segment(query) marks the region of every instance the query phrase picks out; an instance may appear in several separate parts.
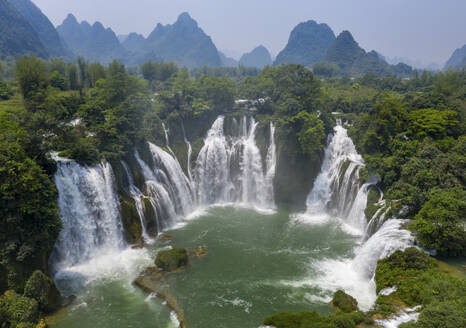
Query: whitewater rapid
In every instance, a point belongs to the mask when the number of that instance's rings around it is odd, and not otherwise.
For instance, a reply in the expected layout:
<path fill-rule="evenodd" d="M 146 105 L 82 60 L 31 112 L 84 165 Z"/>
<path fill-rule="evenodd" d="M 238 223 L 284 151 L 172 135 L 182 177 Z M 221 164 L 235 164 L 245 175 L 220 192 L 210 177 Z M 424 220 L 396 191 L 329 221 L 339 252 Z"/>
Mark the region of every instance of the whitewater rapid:
<path fill-rule="evenodd" d="M 311 268 L 314 278 L 293 282 L 287 282 L 298 286 L 307 285 L 315 287 L 321 290 L 320 300 L 327 302 L 331 300 L 331 294 L 340 288 L 357 299 L 361 309 L 369 310 L 377 299 L 374 275 L 378 260 L 388 256 L 396 250 L 406 248 L 413 244 L 413 238 L 408 230 L 403 229 L 405 221 L 392 218 L 385 220 L 385 215 L 388 210 L 383 199 L 378 200 L 381 207 L 368 224 L 365 212 L 369 190 L 375 183 L 374 179 L 364 183 L 360 182 L 359 171 L 365 165 L 362 156 L 357 153 L 355 146 L 344 127 L 340 123 L 334 128 L 334 132 L 329 138 L 321 170 L 315 181 L 312 189 L 307 198 L 307 212 L 292 216 L 293 222 L 300 224 L 311 224 L 316 225 L 330 224 L 338 227 L 348 233 L 358 237 L 359 241 L 351 256 L 338 259 L 326 259 L 312 263 Z"/>

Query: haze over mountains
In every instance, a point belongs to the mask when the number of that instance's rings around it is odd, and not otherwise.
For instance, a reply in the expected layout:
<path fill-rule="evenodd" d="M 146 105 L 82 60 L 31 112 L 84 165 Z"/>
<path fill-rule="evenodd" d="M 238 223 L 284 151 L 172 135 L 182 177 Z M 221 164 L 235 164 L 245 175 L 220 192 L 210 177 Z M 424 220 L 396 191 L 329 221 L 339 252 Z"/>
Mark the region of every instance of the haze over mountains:
<path fill-rule="evenodd" d="M 269 51 L 262 45 L 243 55 L 239 61 L 229 57 L 218 50 L 210 36 L 205 33 L 188 13 L 182 13 L 174 23 L 166 25 L 157 24 L 147 38 L 137 32 L 121 36 L 117 36 L 112 29 L 104 26 L 99 21 L 91 25 L 85 21 L 80 22 L 71 14 L 55 29 L 47 17 L 29 0 L 0 0 L 0 57 L 5 58 L 28 54 L 34 54 L 42 58 L 61 57 L 71 59 L 81 56 L 90 61 L 97 61 L 106 64 L 115 59 L 131 66 L 139 65 L 149 60 L 156 61 L 174 62 L 189 69 L 204 66 L 221 66 L 226 67 L 247 66 L 261 69 L 268 65 L 278 65 L 290 63 L 302 64 L 308 67 L 315 67 L 315 71 L 328 76 L 359 76 L 370 72 L 376 75 L 389 75 L 408 76 L 412 74 L 412 68 L 398 60 L 389 60 L 374 51 L 367 52 L 360 47 L 349 31 L 344 31 L 337 38 L 329 25 L 311 20 L 298 24 L 292 31 L 286 45 L 273 62 Z M 466 65 L 466 46 L 455 51 L 445 68 L 451 67 L 460 68 Z"/>
<path fill-rule="evenodd" d="M 452 68 L 459 68 L 466 67 L 466 43 L 464 46 L 455 50 L 452 55 L 446 63 L 445 65 L 445 69 Z"/>

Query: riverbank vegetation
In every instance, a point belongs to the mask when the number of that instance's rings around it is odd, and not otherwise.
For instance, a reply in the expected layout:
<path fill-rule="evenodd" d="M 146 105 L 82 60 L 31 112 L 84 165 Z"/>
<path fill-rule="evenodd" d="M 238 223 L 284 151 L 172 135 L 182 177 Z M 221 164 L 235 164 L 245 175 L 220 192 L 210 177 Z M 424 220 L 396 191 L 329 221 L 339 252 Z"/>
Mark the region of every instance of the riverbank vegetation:
<path fill-rule="evenodd" d="M 180 122 L 196 148 L 215 116 L 249 112 L 262 122 L 275 121 L 280 137 L 279 153 L 288 172 L 295 172 L 295 178 L 282 174 L 279 166 L 277 177 L 282 191 L 277 197 L 293 199 L 290 191 L 297 183 L 292 179 L 313 179 L 317 173 L 326 139 L 338 119 L 351 123 L 350 134 L 367 164 L 362 177 L 376 177 L 394 216 L 412 220 L 410 225 L 419 246 L 443 256 L 461 257 L 466 255 L 465 219 L 466 215 L 465 169 L 466 147 L 465 125 L 466 105 L 466 71 L 451 71 L 434 74 L 425 72 L 408 80 L 391 77 L 380 78 L 370 74 L 356 79 L 345 78 L 320 80 L 302 65 L 267 67 L 259 72 L 242 68 L 235 70 L 200 69 L 191 73 L 170 63 L 146 63 L 138 70 L 130 69 L 115 61 L 107 66 L 87 62 L 80 57 L 75 63 L 54 59 L 47 62 L 33 57 L 23 57 L 14 63 L 0 64 L 0 293 L 11 290 L 1 298 L 6 310 L 21 304 L 32 313 L 24 318 L 2 311 L 0 318 L 13 328 L 20 322 L 36 322 L 40 317 L 34 309 L 41 309 L 41 300 L 23 294 L 35 269 L 48 273 L 48 258 L 61 227 L 56 202 L 57 193 L 53 180 L 55 165 L 51 155 L 56 153 L 85 165 L 92 165 L 102 160 L 119 161 L 146 140 L 160 143 L 165 138 L 161 122 Z M 428 318 L 452 311 L 464 316 L 459 303 L 448 297 L 440 299 L 438 295 L 464 292 L 464 280 L 453 280 L 435 271 L 435 264 L 424 255 L 417 255 L 427 267 L 417 270 L 405 285 L 401 285 L 394 295 L 407 305 L 422 304 L 423 308 L 418 325 Z M 384 273 L 397 268 L 397 252 L 395 257 L 382 261 L 377 272 L 378 286 L 388 286 Z M 354 314 L 337 314 L 332 320 L 359 323 L 366 319 Z M 391 303 L 379 298 L 376 309 L 390 309 Z M 305 314 L 297 321 L 320 320 L 318 314 Z M 429 288 L 440 291 L 435 295 L 423 295 L 419 289 Z M 309 190 L 293 190 L 297 194 L 306 194 Z M 283 322 L 281 316 L 269 322 Z M 285 321 L 296 320 L 287 315 Z"/>

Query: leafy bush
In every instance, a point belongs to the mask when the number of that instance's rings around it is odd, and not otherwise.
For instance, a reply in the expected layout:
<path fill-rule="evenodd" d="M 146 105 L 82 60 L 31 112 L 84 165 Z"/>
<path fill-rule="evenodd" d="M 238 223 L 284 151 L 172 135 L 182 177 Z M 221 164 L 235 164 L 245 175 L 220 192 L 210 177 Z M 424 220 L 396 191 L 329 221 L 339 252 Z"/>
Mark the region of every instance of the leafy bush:
<path fill-rule="evenodd" d="M 36 270 L 31 276 L 28 280 L 25 286 L 24 292 L 24 296 L 34 299 L 37 301 L 41 310 L 48 313 L 57 310 L 60 306 L 61 300 L 61 296 L 55 284 L 49 277 L 45 275 L 40 271 Z"/>
<path fill-rule="evenodd" d="M 0 316 L 5 322 L 9 323 L 11 327 L 15 327 L 21 323 L 36 323 L 39 318 L 39 307 L 37 301 L 33 299 L 20 295 L 19 295 L 12 291 L 8 291 L 2 296 L 0 296 Z"/>
<path fill-rule="evenodd" d="M 332 301 L 332 305 L 334 306 L 343 312 L 348 313 L 355 311 L 358 309 L 357 301 L 352 296 L 347 294 L 343 291 L 341 290 L 337 290 L 339 291 L 335 292 Z"/>
<path fill-rule="evenodd" d="M 269 317 L 264 320 L 263 324 L 273 326 L 279 328 L 354 328 L 361 323 L 372 324 L 373 320 L 361 312 L 343 313 L 338 313 L 327 316 L 321 316 L 314 311 L 308 311 L 310 312 L 288 313 L 282 313 Z"/>
<path fill-rule="evenodd" d="M 466 191 L 461 188 L 453 188 L 446 190 L 434 190 L 431 194 L 430 198 L 415 217 L 415 221 L 411 226 L 417 233 L 417 237 L 423 247 L 436 249 L 442 255 L 447 255 L 466 256 L 466 232 L 465 228 L 466 212 Z"/>

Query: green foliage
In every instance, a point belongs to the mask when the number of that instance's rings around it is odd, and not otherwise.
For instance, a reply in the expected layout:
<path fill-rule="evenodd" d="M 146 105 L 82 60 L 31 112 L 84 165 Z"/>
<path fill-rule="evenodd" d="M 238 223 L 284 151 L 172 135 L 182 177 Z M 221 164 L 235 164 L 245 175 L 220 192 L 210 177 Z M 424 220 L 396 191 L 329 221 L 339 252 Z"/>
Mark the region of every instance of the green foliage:
<path fill-rule="evenodd" d="M 97 62 L 93 63 L 91 63 L 87 65 L 87 74 L 90 87 L 95 87 L 98 80 L 106 78 L 106 73 L 105 68 L 104 66 Z"/>
<path fill-rule="evenodd" d="M 49 313 L 55 311 L 60 307 L 61 303 L 61 296 L 54 282 L 49 277 L 44 274 L 39 270 L 36 270 L 31 276 L 26 283 L 24 290 L 24 296 L 33 299 L 35 299 L 38 303 L 40 310 Z"/>
<path fill-rule="evenodd" d="M 276 67 L 266 67 L 257 78 L 247 78 L 241 86 L 241 94 L 248 99 L 259 100 L 263 100 L 257 105 L 259 112 L 268 113 L 270 114 L 276 112 L 281 116 L 293 116 L 302 111 L 312 112 L 320 109 L 323 96 L 320 83 L 308 69 L 300 65 L 288 65 Z"/>
<path fill-rule="evenodd" d="M 269 317 L 264 320 L 263 324 L 273 326 L 277 328 L 355 328 L 361 323 L 370 324 L 374 322 L 362 312 L 342 313 L 338 313 L 327 316 L 321 316 L 313 311 L 311 312 L 287 313 L 282 313 Z"/>
<path fill-rule="evenodd" d="M 347 294 L 343 291 L 341 290 L 337 290 L 339 291 L 335 292 L 332 301 L 332 305 L 339 309 L 340 310 L 345 313 L 349 313 L 358 310 L 357 301 L 352 296 Z"/>
<path fill-rule="evenodd" d="M 24 146 L 29 143 L 27 133 L 19 127 L 17 123 L 11 120 L 11 116 L 5 115 L 0 115 L 0 179 L 1 183 L 0 188 L 0 262 L 9 270 L 8 281 L 9 287 L 18 291 L 22 291 L 26 280 L 35 268 L 46 269 L 48 255 L 58 235 L 61 225 L 56 204 L 56 187 L 39 165 L 25 154 Z"/>
<path fill-rule="evenodd" d="M 417 239 L 421 242 L 422 246 L 435 249 L 442 255 L 447 255 L 466 256 L 466 233 L 464 223 L 466 215 L 466 190 L 459 188 L 454 188 L 445 190 L 433 190 L 429 199 L 416 216 L 412 226 L 417 233 Z"/>
<path fill-rule="evenodd" d="M 45 62 L 37 58 L 29 56 L 25 56 L 16 62 L 16 78 L 28 109 L 34 112 L 44 101 L 46 97 L 46 89 L 49 84 L 47 69 Z"/>
<path fill-rule="evenodd" d="M 433 268 L 435 264 L 434 260 L 429 258 L 429 256 L 423 252 L 413 247 L 412 247 L 402 251 L 398 250 L 388 257 L 379 261 L 376 272 L 375 279 L 377 286 L 377 292 L 384 288 L 391 287 L 397 285 L 397 280 L 401 277 L 408 277 Z"/>
<path fill-rule="evenodd" d="M 437 139 L 445 138 L 448 132 L 458 125 L 458 113 L 451 110 L 445 110 L 441 111 L 432 109 L 423 109 L 412 111 L 409 116 L 410 125 L 409 130 L 410 133 L 418 138 L 423 138 L 427 136 Z"/>
<path fill-rule="evenodd" d="M 438 327 L 446 313 L 455 314 L 452 322 L 456 323 L 457 318 L 464 318 L 464 311 L 466 303 L 466 279 L 453 277 L 444 273 L 436 266 L 437 262 L 424 253 L 414 248 L 409 248 L 404 251 L 397 251 L 387 258 L 379 261 L 375 277 L 377 291 L 387 287 L 396 286 L 397 290 L 388 296 L 379 296 L 376 302 L 375 312 L 386 316 L 397 311 L 402 303 L 410 306 L 423 305 L 418 323 L 411 323 L 406 327 Z M 449 322 L 445 327 L 452 327 Z M 446 324 L 449 320 L 443 320 Z"/>
<path fill-rule="evenodd" d="M 155 265 L 160 269 L 167 272 L 171 272 L 188 264 L 188 255 L 186 249 L 182 248 L 177 248 L 173 249 L 160 251 L 157 255 L 155 262 Z"/>
<path fill-rule="evenodd" d="M 57 71 L 53 71 L 50 75 L 49 80 L 50 78 L 50 85 L 61 90 L 65 90 L 67 89 L 66 80 L 64 76 L 60 73 Z"/>
<path fill-rule="evenodd" d="M 187 71 L 181 71 L 173 76 L 170 80 L 171 89 L 161 92 L 157 98 L 157 105 L 161 118 L 172 118 L 177 117 L 186 120 L 194 118 L 205 118 L 211 115 L 218 115 L 232 108 L 234 104 L 235 88 L 234 82 L 227 78 L 223 78 L 204 76 L 197 80 L 190 79 Z"/>
<path fill-rule="evenodd" d="M 11 327 L 15 327 L 27 324 L 34 323 L 38 322 L 39 318 L 39 307 L 37 301 L 33 299 L 20 295 L 19 295 L 12 291 L 7 291 L 4 295 L 0 296 L 0 319 Z"/>
<path fill-rule="evenodd" d="M 339 73 L 339 67 L 335 63 L 321 62 L 317 62 L 312 65 L 313 73 L 318 76 L 320 76 L 328 78 L 337 76 Z"/>
<path fill-rule="evenodd" d="M 231 78 L 238 82 L 242 81 L 248 77 L 255 77 L 259 75 L 260 69 L 253 67 L 247 67 L 240 65 L 237 67 L 216 67 L 206 66 L 195 68 L 191 70 L 191 75 L 196 79 L 201 77 L 205 75 L 212 77 L 226 77 Z"/>
<path fill-rule="evenodd" d="M 466 327 L 466 312 L 465 308 L 466 304 L 463 299 L 463 308 L 458 308 L 458 306 L 452 302 L 446 302 L 434 303 L 427 306 L 421 313 L 418 321 L 413 327 L 420 328 L 447 328 Z"/>
<path fill-rule="evenodd" d="M 297 133 L 298 141 L 299 141 L 302 153 L 312 155 L 321 150 L 325 143 L 325 133 L 324 126 L 323 122 L 319 119 L 317 115 L 313 113 L 312 114 L 302 111 L 295 116 L 290 119 L 289 124 L 293 126 L 295 130 L 300 131 Z"/>
<path fill-rule="evenodd" d="M 0 100 L 6 100 L 10 99 L 13 95 L 13 91 L 11 86 L 9 83 L 0 81 Z"/>
<path fill-rule="evenodd" d="M 159 84 L 167 81 L 171 77 L 179 71 L 177 64 L 172 62 L 171 63 L 155 62 L 149 61 L 141 65 L 141 72 L 143 76 L 150 84 L 156 90 Z"/>

